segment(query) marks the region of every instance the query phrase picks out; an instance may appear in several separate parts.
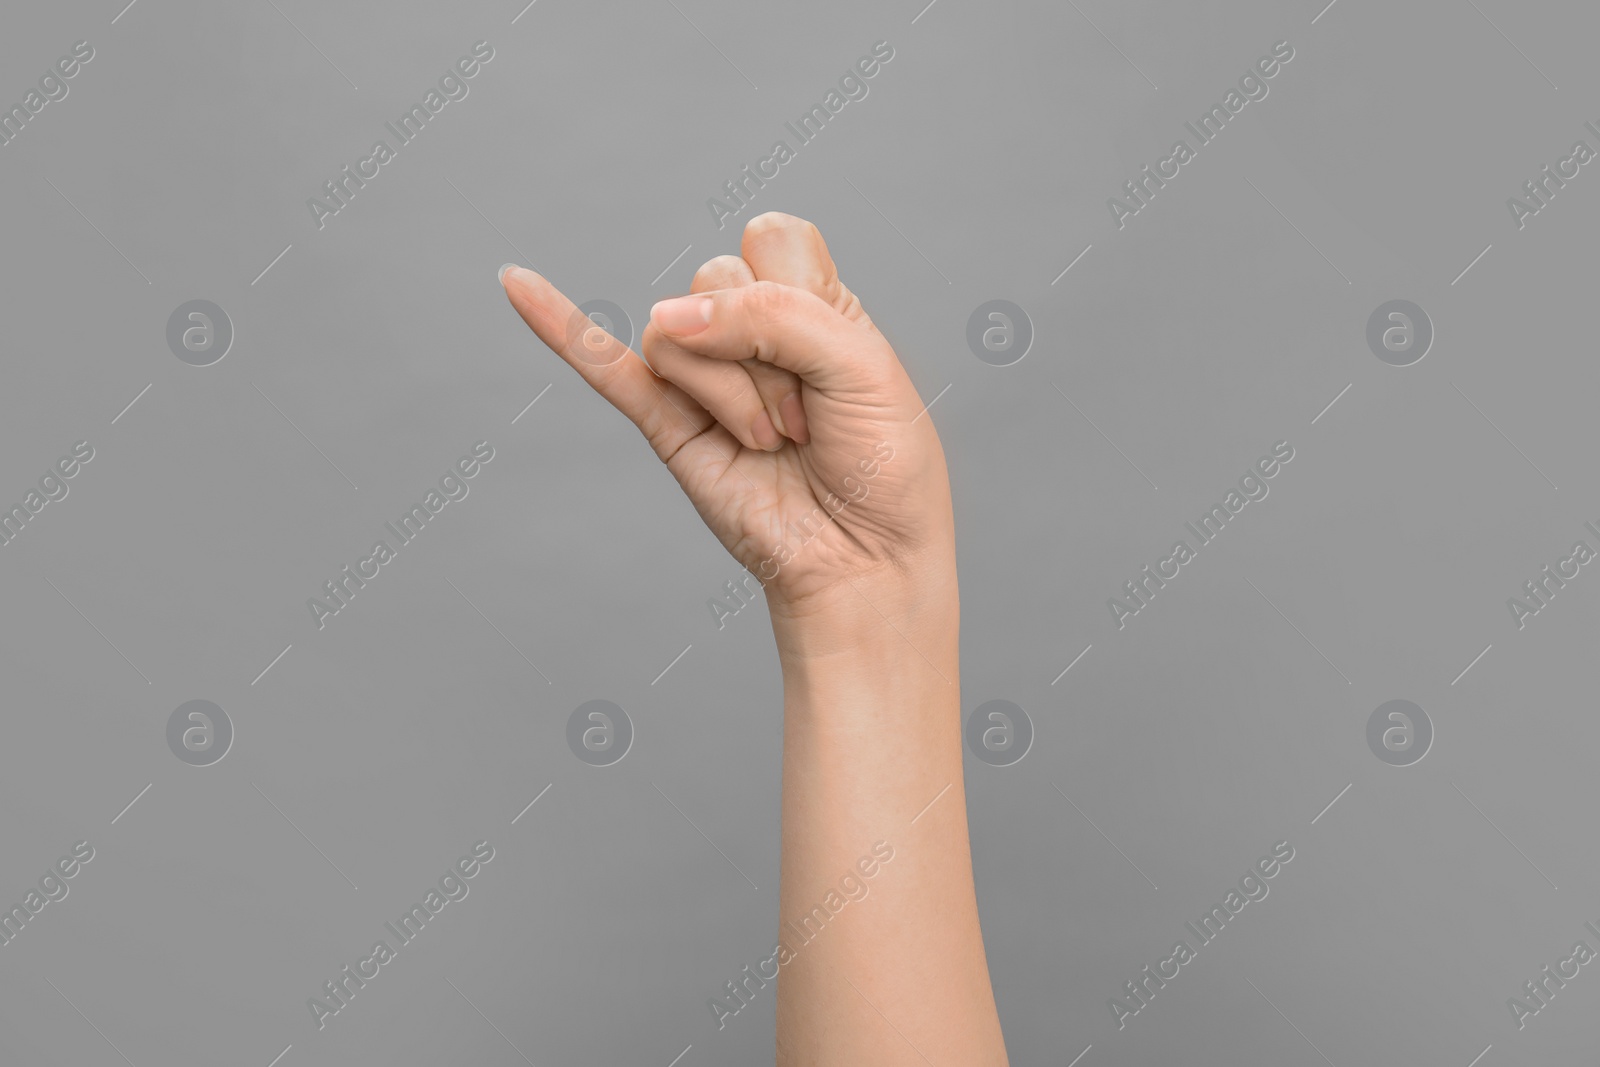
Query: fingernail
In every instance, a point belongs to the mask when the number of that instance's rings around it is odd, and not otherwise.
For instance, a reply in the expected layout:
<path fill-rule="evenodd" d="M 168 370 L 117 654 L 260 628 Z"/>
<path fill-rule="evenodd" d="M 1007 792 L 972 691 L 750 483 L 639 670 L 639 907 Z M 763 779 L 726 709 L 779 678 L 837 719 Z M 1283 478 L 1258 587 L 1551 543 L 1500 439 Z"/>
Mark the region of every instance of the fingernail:
<path fill-rule="evenodd" d="M 498 279 L 503 285 L 507 272 L 519 268 L 517 263 L 508 262 L 501 265 L 498 271 Z"/>
<path fill-rule="evenodd" d="M 707 296 L 689 296 L 665 300 L 654 304 L 651 313 L 652 320 L 658 328 L 668 333 L 683 336 L 695 334 L 707 328 L 710 322 L 712 313 L 712 300 Z"/>
<path fill-rule="evenodd" d="M 752 425 L 752 436 L 762 449 L 769 452 L 775 452 L 782 448 L 783 438 L 778 432 L 770 415 L 763 408 L 754 419 Z"/>
<path fill-rule="evenodd" d="M 779 413 L 784 425 L 787 436 L 799 444 L 807 444 L 809 440 L 808 425 L 800 394 L 796 392 L 787 395 L 779 404 Z"/>

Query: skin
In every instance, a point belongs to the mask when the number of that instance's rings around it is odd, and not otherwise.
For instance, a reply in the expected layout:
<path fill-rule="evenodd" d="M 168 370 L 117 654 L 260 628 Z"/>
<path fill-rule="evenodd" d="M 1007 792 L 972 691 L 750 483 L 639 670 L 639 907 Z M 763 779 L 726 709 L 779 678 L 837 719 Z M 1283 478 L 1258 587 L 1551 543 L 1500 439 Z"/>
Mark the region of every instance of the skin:
<path fill-rule="evenodd" d="M 945 460 L 933 422 L 894 351 L 841 280 L 818 230 L 805 220 L 771 212 L 748 222 L 739 255 L 714 258 L 697 272 L 689 296 L 657 303 L 641 341 L 643 360 L 592 324 L 542 276 L 522 268 L 504 269 L 502 281 L 514 309 L 543 341 L 638 427 L 724 546 L 763 583 L 784 676 L 784 722 L 779 976 L 777 986 L 777 1062 L 781 1065 L 1006 1065 L 1007 1059 L 990 984 L 973 885 L 962 773 L 958 653 L 959 615 L 952 506 Z M 839 908 L 809 942 L 794 930 L 849 875 L 869 893 Z"/>

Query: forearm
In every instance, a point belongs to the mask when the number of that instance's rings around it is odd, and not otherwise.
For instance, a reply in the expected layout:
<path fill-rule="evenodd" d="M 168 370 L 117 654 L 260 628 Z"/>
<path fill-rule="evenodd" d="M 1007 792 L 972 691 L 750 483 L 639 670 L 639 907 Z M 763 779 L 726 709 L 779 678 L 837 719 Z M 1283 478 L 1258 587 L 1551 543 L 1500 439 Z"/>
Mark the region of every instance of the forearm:
<path fill-rule="evenodd" d="M 962 773 L 958 660 L 959 614 L 953 562 L 916 582 L 862 582 L 848 588 L 822 619 L 787 619 L 774 612 L 785 683 L 780 939 L 790 952 L 780 972 L 777 1011 L 779 1065 L 1005 1063 L 1005 1053 L 987 974 L 972 879 Z"/>
<path fill-rule="evenodd" d="M 717 256 L 698 270 L 690 293 L 654 305 L 639 358 L 542 277 L 522 268 L 501 269 L 506 292 L 527 324 L 580 375 L 634 422 L 726 547 L 764 583 L 784 672 L 785 705 L 778 991 L 778 1062 L 786 1067 L 943 1064 L 992 1067 L 1006 1061 L 988 977 L 973 888 L 962 773 L 954 526 L 948 472 L 927 406 L 892 347 L 842 281 L 815 225 L 772 212 L 747 223 L 739 256 Z M 767 982 L 775 976 L 764 960 L 743 982 Z"/>

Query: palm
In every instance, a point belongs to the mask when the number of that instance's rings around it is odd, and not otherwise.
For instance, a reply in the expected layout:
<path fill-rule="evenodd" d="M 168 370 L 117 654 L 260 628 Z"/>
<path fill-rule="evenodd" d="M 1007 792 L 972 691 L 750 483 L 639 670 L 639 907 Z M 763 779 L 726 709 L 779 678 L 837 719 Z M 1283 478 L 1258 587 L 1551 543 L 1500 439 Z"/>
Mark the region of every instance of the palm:
<path fill-rule="evenodd" d="M 789 442 L 778 453 L 745 448 L 724 427 L 714 424 L 668 464 L 704 521 L 733 557 L 765 583 L 775 583 L 788 596 L 803 596 L 868 571 L 917 538 L 896 503 L 905 499 L 903 473 L 915 451 L 926 448 L 926 439 L 890 417 L 889 410 L 862 415 L 859 404 L 844 404 L 811 390 L 804 399 L 811 422 L 811 441 L 803 446 Z"/>

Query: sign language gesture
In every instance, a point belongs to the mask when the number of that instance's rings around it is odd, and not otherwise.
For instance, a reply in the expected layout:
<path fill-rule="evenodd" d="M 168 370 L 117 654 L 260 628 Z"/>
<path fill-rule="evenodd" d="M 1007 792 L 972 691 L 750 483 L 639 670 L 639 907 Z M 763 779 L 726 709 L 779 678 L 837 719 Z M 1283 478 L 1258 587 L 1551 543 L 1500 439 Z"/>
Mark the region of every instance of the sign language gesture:
<path fill-rule="evenodd" d="M 656 304 L 637 356 L 590 320 L 541 275 L 513 266 L 501 275 L 512 305 L 541 339 L 637 426 L 723 544 L 766 588 L 784 679 L 783 827 L 779 941 L 741 980 L 750 997 L 774 977 L 779 1067 L 865 1063 L 912 1067 L 932 1062 L 991 1067 L 1007 1062 L 979 929 L 965 813 L 960 733 L 959 620 L 951 498 L 943 451 L 925 407 L 890 345 L 841 281 L 817 228 L 790 215 L 766 214 L 746 225 L 740 256 L 720 256 L 699 268 L 690 294 Z M 857 873 L 875 877 L 872 901 L 833 917 L 838 885 L 858 885 Z M 719 1030 L 747 1006 L 741 998 L 710 998 Z"/>
<path fill-rule="evenodd" d="M 950 503 L 943 455 L 931 419 L 894 351 L 844 284 L 815 225 L 791 216 L 771 212 L 753 219 L 745 228 L 740 256 L 720 256 L 705 263 L 694 276 L 690 295 L 657 303 L 642 338 L 643 360 L 589 320 L 544 277 L 518 266 L 504 269 L 502 280 L 514 308 L 541 339 L 638 427 L 726 548 L 767 587 L 775 609 L 804 611 L 817 602 L 865 590 L 874 577 L 914 566 L 951 539 Z"/>

